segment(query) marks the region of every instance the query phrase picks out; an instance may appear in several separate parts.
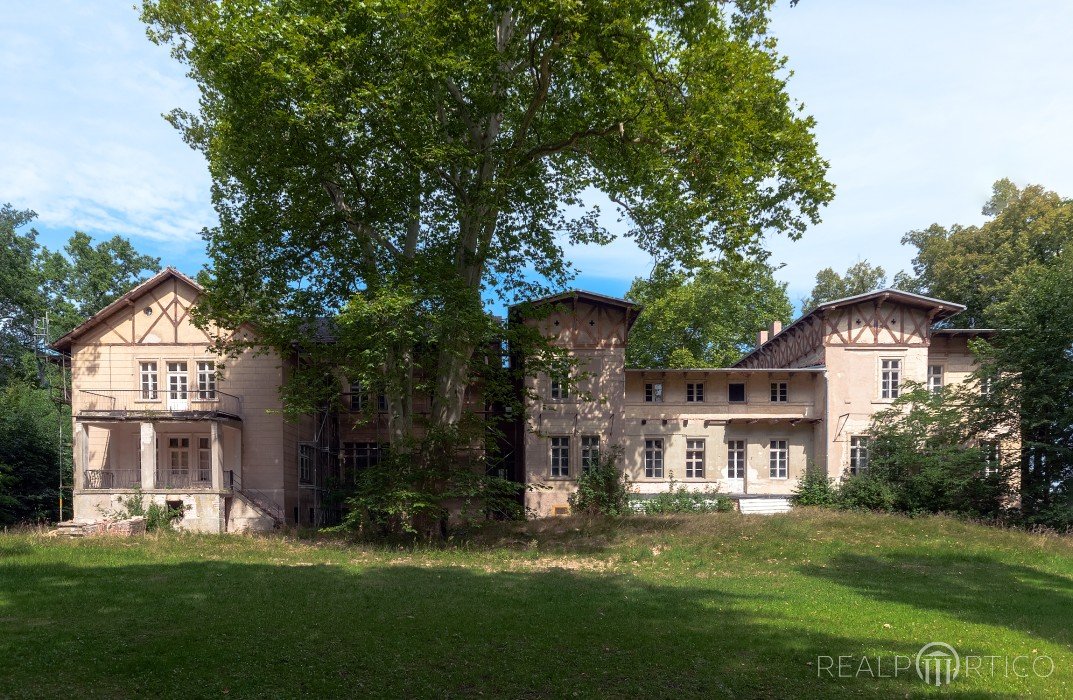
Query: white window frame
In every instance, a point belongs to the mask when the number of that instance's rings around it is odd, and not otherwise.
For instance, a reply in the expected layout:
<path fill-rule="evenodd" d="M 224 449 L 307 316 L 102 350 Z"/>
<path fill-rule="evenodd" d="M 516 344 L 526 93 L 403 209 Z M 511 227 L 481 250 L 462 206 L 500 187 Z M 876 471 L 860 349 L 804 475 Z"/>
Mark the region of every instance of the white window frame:
<path fill-rule="evenodd" d="M 552 377 L 550 381 L 550 396 L 552 400 L 565 400 L 569 398 L 570 393 L 568 383 L 561 378 Z"/>
<path fill-rule="evenodd" d="M 549 465 L 549 474 L 551 478 L 569 478 L 570 474 L 570 443 L 571 441 L 569 436 L 551 436 L 549 442 L 549 456 L 550 460 Z"/>
<path fill-rule="evenodd" d="M 663 392 L 663 382 L 646 382 L 644 386 L 644 401 L 647 403 L 662 403 L 664 395 Z"/>
<path fill-rule="evenodd" d="M 788 479 L 789 448 L 789 444 L 788 440 L 779 438 L 769 440 L 769 476 L 773 479 Z"/>
<path fill-rule="evenodd" d="M 686 438 L 686 451 L 685 470 L 686 478 L 701 479 L 705 478 L 706 446 L 706 442 L 704 438 Z"/>
<path fill-rule="evenodd" d="M 598 465 L 600 457 L 600 436 L 596 435 L 583 435 L 580 439 L 580 468 L 582 473 L 586 473 L 590 468 Z"/>
<path fill-rule="evenodd" d="M 900 396 L 900 392 L 902 368 L 902 358 L 880 358 L 880 397 L 884 400 L 892 400 L 896 399 Z"/>
<path fill-rule="evenodd" d="M 141 390 L 139 395 L 141 401 L 159 401 L 159 383 L 158 362 L 154 360 L 139 361 L 139 385 Z"/>
<path fill-rule="evenodd" d="M 172 360 L 165 363 L 167 372 L 166 377 L 167 381 L 166 392 L 169 401 L 189 401 L 189 363 L 185 360 Z"/>
<path fill-rule="evenodd" d="M 745 475 L 747 460 L 747 444 L 745 440 L 741 439 L 732 439 L 727 441 L 727 471 L 729 479 L 744 479 Z"/>
<path fill-rule="evenodd" d="M 849 474 L 854 475 L 860 474 L 868 470 L 870 456 L 869 452 L 870 446 L 870 440 L 868 436 L 860 435 L 850 436 L 849 443 Z"/>
<path fill-rule="evenodd" d="M 211 360 L 196 360 L 197 392 L 197 396 L 199 400 L 206 401 L 212 401 L 218 399 L 216 376 L 216 366 L 215 361 Z"/>
<path fill-rule="evenodd" d="M 1000 472 L 1001 464 L 1001 455 L 998 440 L 985 440 L 980 442 L 979 446 L 985 460 L 985 464 L 983 472 L 984 477 L 989 477 Z"/>
<path fill-rule="evenodd" d="M 644 470 L 645 478 L 652 479 L 663 479 L 665 471 L 664 468 L 664 457 L 665 443 L 663 438 L 645 438 L 644 443 Z"/>
<path fill-rule="evenodd" d="M 686 385 L 686 402 L 691 403 L 702 403 L 705 401 L 704 394 L 704 382 L 688 382 Z"/>
<path fill-rule="evenodd" d="M 197 477 L 196 481 L 199 483 L 210 483 L 212 480 L 212 451 L 211 437 L 200 435 L 196 437 L 197 443 Z"/>
<path fill-rule="evenodd" d="M 933 393 L 939 393 L 943 388 L 945 384 L 945 369 L 943 364 L 929 364 L 927 381 L 928 389 Z"/>
<path fill-rule="evenodd" d="M 770 389 L 770 402 L 783 403 L 788 402 L 788 382 L 782 381 L 778 381 L 776 382 L 771 382 Z"/>

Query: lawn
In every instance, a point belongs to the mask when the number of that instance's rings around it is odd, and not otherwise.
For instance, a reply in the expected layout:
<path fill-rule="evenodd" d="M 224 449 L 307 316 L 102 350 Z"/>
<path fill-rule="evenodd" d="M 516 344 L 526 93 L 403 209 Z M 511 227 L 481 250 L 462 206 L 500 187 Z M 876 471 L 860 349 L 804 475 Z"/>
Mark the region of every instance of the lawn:
<path fill-rule="evenodd" d="M 940 693 L 970 696 L 1073 696 L 1073 539 L 994 530 L 949 519 L 799 512 L 766 518 L 726 514 L 672 518 L 632 518 L 617 522 L 562 519 L 505 526 L 444 548 L 390 549 L 282 537 L 149 536 L 144 538 L 61 541 L 30 534 L 0 535 L 0 697 L 273 697 L 359 695 L 390 696 L 625 697 L 886 697 Z M 897 655 L 906 666 L 926 642 L 946 641 L 964 656 L 994 657 L 942 688 L 930 687 L 904 667 L 892 678 Z M 831 678 L 825 657 L 840 657 L 847 677 Z"/>

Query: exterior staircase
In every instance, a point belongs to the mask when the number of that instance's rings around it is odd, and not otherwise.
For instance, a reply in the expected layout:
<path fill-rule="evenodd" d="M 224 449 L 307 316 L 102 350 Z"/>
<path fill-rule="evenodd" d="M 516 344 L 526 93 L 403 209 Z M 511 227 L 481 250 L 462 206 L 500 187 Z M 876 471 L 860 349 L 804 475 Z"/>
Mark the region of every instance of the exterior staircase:
<path fill-rule="evenodd" d="M 225 484 L 238 497 L 254 509 L 271 519 L 276 528 L 282 527 L 286 521 L 283 507 L 265 493 L 258 490 L 244 487 L 241 481 L 241 477 L 232 470 L 225 472 Z"/>

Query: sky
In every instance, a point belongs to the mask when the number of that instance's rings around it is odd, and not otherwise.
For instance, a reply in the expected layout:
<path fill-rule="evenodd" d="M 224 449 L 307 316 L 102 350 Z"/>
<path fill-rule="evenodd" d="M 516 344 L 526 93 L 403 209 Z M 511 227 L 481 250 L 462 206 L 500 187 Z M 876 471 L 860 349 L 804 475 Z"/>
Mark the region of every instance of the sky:
<path fill-rule="evenodd" d="M 798 242 L 776 237 L 766 242 L 795 303 L 809 293 L 817 270 L 829 266 L 841 271 L 861 258 L 883 266 L 890 274 L 909 267 L 913 251 L 899 243 L 904 233 L 934 224 L 978 224 L 993 181 L 1007 176 L 1019 184 L 1037 183 L 1073 197 L 1073 82 L 1068 78 L 1073 59 L 1073 3 L 1061 1 L 803 0 L 795 7 L 779 0 L 771 27 L 792 72 L 787 90 L 815 119 L 820 154 L 830 162 L 829 179 L 837 186 L 834 200 Z M 36 211 L 41 243 L 57 249 L 77 229 L 100 239 L 119 233 L 132 239 L 136 247 L 191 275 L 207 263 L 200 230 L 215 223 L 205 162 L 161 116 L 172 108 L 196 108 L 197 92 L 181 65 L 148 39 L 131 1 L 0 0 L 0 201 Z M 575 286 L 621 297 L 635 276 L 646 276 L 652 264 L 629 240 L 606 246 L 582 246 L 567 251 L 579 272 Z"/>

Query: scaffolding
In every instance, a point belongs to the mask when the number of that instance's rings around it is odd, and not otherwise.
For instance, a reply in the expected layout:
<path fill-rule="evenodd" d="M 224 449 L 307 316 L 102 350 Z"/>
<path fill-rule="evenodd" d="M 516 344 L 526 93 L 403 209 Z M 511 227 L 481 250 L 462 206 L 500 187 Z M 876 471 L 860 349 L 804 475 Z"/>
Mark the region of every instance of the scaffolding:
<path fill-rule="evenodd" d="M 35 317 L 33 321 L 33 346 L 37 367 L 39 386 L 47 391 L 51 400 L 57 405 L 57 439 L 59 459 L 58 464 L 58 520 L 62 522 L 64 518 L 64 475 L 65 455 L 71 455 L 71 448 L 67 440 L 67 433 L 65 429 L 65 413 L 60 407 L 71 404 L 70 358 L 68 354 L 57 351 L 50 346 L 51 338 L 51 323 L 50 314 L 46 311 L 44 317 Z M 54 371 L 49 371 L 49 365 L 54 367 Z"/>

